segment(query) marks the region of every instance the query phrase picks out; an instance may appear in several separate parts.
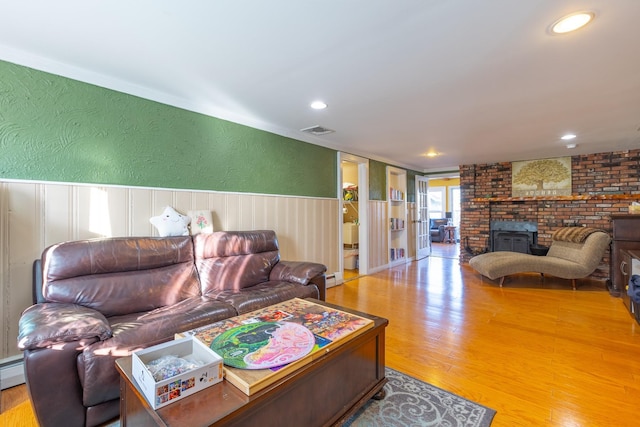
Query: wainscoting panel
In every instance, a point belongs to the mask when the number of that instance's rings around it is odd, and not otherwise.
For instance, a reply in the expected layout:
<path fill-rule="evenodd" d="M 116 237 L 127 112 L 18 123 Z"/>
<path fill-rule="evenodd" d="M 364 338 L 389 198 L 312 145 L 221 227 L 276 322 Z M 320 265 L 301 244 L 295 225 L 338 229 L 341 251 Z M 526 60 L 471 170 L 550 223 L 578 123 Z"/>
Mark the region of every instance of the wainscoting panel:
<path fill-rule="evenodd" d="M 59 185 L 42 186 L 34 185 L 32 190 L 28 192 L 37 192 L 42 196 L 37 200 L 28 199 L 28 194 L 24 194 L 20 200 L 26 204 L 34 204 L 29 210 L 37 210 L 42 219 L 42 229 L 33 228 L 33 231 L 41 232 L 45 245 L 49 242 L 58 242 L 72 239 L 75 231 L 73 224 L 74 218 L 69 214 L 70 209 L 73 205 L 73 199 L 74 187 L 63 186 Z M 24 206 L 18 206 L 15 210 L 16 213 L 25 211 Z M 47 203 L 47 208 L 43 209 L 45 205 L 44 200 L 49 200 L 53 203 Z M 13 188 L 9 193 L 14 194 Z M 21 232 L 20 236 L 25 236 Z M 77 211 L 74 215 L 78 216 Z M 28 224 L 25 224 L 29 229 Z"/>
<path fill-rule="evenodd" d="M 388 264 L 388 242 L 389 226 L 387 202 L 383 201 L 370 201 L 369 204 L 369 259 L 369 267 L 372 272 L 385 268 Z"/>
<path fill-rule="evenodd" d="M 283 260 L 313 261 L 327 265 L 329 273 L 339 269 L 338 234 L 338 199 L 332 199 L 234 193 L 101 186 L 0 180 L 0 236 L 1 240 L 0 271 L 1 288 L 0 317 L 4 326 L 0 331 L 1 359 L 19 354 L 16 344 L 18 320 L 23 310 L 32 304 L 32 263 L 47 246 L 63 241 L 112 236 L 158 236 L 157 231 L 149 222 L 150 217 L 161 214 L 165 206 L 170 206 L 184 214 L 191 210 L 211 210 L 215 230 L 240 230 L 273 229 L 277 234 Z"/>
<path fill-rule="evenodd" d="M 12 355 L 20 354 L 17 348 L 18 320 L 20 315 L 25 308 L 32 304 L 31 277 L 31 268 L 33 260 L 39 256 L 40 251 L 32 249 L 42 245 L 44 236 L 43 217 L 40 207 L 43 195 L 40 188 L 31 184 L 22 184 L 12 185 L 3 184 L 3 203 L 0 221 L 4 226 L 5 231 L 2 236 L 2 299 L 0 303 L 0 315 L 2 319 L 2 330 L 1 334 L 2 358 Z"/>

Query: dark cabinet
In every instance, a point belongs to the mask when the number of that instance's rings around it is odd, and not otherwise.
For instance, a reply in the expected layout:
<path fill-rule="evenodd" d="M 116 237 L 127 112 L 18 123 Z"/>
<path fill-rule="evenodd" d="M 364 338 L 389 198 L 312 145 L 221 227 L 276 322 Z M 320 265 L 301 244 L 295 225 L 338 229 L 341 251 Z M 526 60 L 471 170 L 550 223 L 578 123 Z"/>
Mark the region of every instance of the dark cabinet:
<path fill-rule="evenodd" d="M 609 292 L 613 296 L 622 296 L 626 291 L 626 287 L 628 283 L 629 266 L 624 263 L 629 261 L 625 259 L 623 251 L 640 251 L 640 215 L 632 214 L 621 214 L 619 215 L 612 215 L 613 238 L 611 248 Z M 626 304 L 629 304 L 627 299 Z"/>
<path fill-rule="evenodd" d="M 627 308 L 632 315 L 635 311 L 635 307 L 632 305 L 631 300 L 627 292 L 628 285 L 630 277 L 631 277 L 632 257 L 630 252 L 626 250 L 621 250 L 621 257 L 620 268 L 622 288 L 621 291 L 621 297 L 626 308 Z"/>
<path fill-rule="evenodd" d="M 624 250 L 622 252 L 622 259 L 620 267 L 623 279 L 625 284 L 621 294 L 623 302 L 625 306 L 640 325 L 640 304 L 631 299 L 627 292 L 631 276 L 636 275 L 640 275 L 640 251 Z"/>

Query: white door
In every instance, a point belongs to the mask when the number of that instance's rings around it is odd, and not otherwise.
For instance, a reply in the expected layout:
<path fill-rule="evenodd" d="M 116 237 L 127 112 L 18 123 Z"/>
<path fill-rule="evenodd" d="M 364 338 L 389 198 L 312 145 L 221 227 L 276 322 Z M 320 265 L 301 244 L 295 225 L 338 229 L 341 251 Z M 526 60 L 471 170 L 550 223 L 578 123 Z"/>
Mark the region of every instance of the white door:
<path fill-rule="evenodd" d="M 415 214 L 416 234 L 416 260 L 429 256 L 431 252 L 431 248 L 429 230 L 428 199 L 428 178 L 420 176 L 416 176 L 415 186 L 416 190 L 416 210 Z"/>

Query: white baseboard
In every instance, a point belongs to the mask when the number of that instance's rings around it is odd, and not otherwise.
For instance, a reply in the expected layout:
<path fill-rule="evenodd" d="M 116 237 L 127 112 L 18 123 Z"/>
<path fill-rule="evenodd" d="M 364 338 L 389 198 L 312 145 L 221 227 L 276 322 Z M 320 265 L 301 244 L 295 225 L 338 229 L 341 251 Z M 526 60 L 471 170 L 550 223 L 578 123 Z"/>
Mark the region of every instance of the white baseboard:
<path fill-rule="evenodd" d="M 0 365 L 0 387 L 2 390 L 16 386 L 25 383 L 24 370 L 24 364 L 21 356 L 19 359 L 12 361 L 5 362 Z"/>
<path fill-rule="evenodd" d="M 368 272 L 368 274 L 372 274 L 385 270 L 389 269 L 391 267 L 390 264 L 386 264 L 374 268 L 370 268 Z"/>

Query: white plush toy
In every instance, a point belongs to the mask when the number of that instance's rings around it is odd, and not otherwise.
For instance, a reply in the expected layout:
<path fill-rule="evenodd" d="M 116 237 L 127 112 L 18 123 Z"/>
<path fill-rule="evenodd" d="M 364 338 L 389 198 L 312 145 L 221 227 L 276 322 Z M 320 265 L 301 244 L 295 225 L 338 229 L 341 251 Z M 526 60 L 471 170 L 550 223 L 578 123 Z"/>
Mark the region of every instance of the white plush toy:
<path fill-rule="evenodd" d="M 161 237 L 174 236 L 185 236 L 189 235 L 189 231 L 188 226 L 191 221 L 190 217 L 179 213 L 171 207 L 167 206 L 161 215 L 150 218 L 150 223 L 154 225 L 158 231 L 158 232 Z"/>

